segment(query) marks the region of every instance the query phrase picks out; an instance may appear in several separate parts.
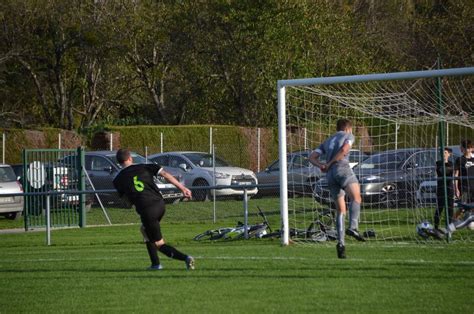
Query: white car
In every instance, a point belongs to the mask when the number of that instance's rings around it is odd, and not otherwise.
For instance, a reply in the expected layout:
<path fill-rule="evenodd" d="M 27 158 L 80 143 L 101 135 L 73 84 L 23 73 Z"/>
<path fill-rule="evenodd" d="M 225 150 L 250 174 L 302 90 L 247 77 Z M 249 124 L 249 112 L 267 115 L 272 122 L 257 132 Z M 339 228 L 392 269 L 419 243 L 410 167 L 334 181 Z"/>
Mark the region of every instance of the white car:
<path fill-rule="evenodd" d="M 10 219 L 14 219 L 18 218 L 21 214 L 23 210 L 23 196 L 1 196 L 3 194 L 21 193 L 23 192 L 21 184 L 19 183 L 15 174 L 11 166 L 4 164 L 0 164 L 0 215 L 2 215 Z"/>
<path fill-rule="evenodd" d="M 252 185 L 256 185 L 258 181 L 256 175 L 250 170 L 232 166 L 220 158 L 215 157 L 215 168 L 213 164 L 213 155 L 201 152 L 169 152 L 150 155 L 148 159 L 164 167 L 168 167 L 176 169 L 181 169 L 184 183 L 187 187 L 198 186 L 224 186 L 237 185 L 241 186 Z M 197 189 L 193 191 L 193 200 L 203 201 L 209 199 L 215 192 L 215 196 L 235 196 L 240 197 L 244 194 L 244 190 L 239 188 L 224 188 L 210 191 L 206 189 Z M 247 195 L 250 196 L 257 194 L 258 190 L 256 187 L 252 187 L 247 190 Z"/>

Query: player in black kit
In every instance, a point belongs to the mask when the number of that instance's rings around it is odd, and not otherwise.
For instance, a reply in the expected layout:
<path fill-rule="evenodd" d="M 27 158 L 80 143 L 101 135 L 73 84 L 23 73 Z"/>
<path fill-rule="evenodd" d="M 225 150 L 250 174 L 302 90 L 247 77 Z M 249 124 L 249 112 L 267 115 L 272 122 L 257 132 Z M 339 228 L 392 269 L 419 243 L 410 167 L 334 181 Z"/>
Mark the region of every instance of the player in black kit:
<path fill-rule="evenodd" d="M 191 198 L 191 191 L 184 186 L 160 166 L 155 164 L 133 164 L 133 160 L 129 150 L 123 149 L 119 149 L 116 155 L 117 161 L 124 167 L 113 180 L 114 185 L 121 197 L 125 197 L 134 205 L 137 212 L 140 216 L 142 224 L 141 230 L 144 237 L 148 253 L 152 264 L 148 269 L 153 270 L 157 270 L 162 269 L 157 252 L 157 250 L 171 258 L 184 261 L 188 270 L 194 269 L 194 261 L 193 257 L 182 253 L 171 246 L 165 243 L 161 233 L 160 222 L 165 213 L 165 205 L 161 194 L 154 181 L 154 177 L 159 174 L 182 191 L 185 198 Z"/>
<path fill-rule="evenodd" d="M 452 149 L 445 147 L 443 154 L 443 159 L 436 162 L 436 171 L 438 179 L 437 186 L 437 207 L 435 211 L 434 218 L 434 224 L 435 230 L 438 235 L 440 231 L 439 227 L 441 215 L 447 204 L 447 209 L 448 224 L 452 222 L 453 217 L 454 197 L 454 186 L 453 182 L 454 168 L 453 163 L 449 159 L 452 153 Z M 442 178 L 445 173 L 446 179 Z M 444 186 L 446 181 L 446 187 Z"/>
<path fill-rule="evenodd" d="M 470 140 L 463 140 L 460 145 L 461 151 L 463 155 L 457 158 L 454 165 L 455 171 L 455 177 L 457 177 L 455 188 L 455 192 L 457 197 L 461 199 L 463 203 L 468 204 L 474 204 L 474 143 Z"/>

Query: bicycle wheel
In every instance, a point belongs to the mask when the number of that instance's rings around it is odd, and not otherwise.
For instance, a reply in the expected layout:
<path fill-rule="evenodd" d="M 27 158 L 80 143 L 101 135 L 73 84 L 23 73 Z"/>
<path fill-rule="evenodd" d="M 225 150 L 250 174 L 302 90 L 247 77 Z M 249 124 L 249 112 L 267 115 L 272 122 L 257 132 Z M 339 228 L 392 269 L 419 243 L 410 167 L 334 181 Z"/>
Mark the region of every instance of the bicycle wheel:
<path fill-rule="evenodd" d="M 192 239 L 195 241 L 206 240 L 210 240 L 210 238 L 218 231 L 216 230 L 208 230 L 204 232 L 197 235 Z"/>
<path fill-rule="evenodd" d="M 216 229 L 208 230 L 200 234 L 197 235 L 192 239 L 196 241 L 205 240 L 217 240 L 221 238 L 228 232 L 234 229 L 235 228 L 218 228 L 220 229 Z"/>
<path fill-rule="evenodd" d="M 234 228 L 220 228 L 222 229 L 218 229 L 218 232 L 214 234 L 214 235 L 210 237 L 210 240 L 215 240 L 226 239 L 229 233 L 233 232 L 236 229 Z"/>

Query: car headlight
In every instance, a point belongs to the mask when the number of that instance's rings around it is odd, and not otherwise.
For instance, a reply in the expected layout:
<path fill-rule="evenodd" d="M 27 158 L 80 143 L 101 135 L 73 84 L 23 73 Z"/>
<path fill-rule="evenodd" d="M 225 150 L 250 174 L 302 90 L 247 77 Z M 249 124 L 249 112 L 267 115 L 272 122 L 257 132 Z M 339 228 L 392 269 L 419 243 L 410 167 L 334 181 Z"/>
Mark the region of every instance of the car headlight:
<path fill-rule="evenodd" d="M 368 176 L 362 179 L 365 181 L 372 181 L 379 180 L 380 178 L 379 176 L 372 175 Z"/>
<path fill-rule="evenodd" d="M 214 174 L 216 179 L 225 179 L 230 178 L 230 175 L 228 174 L 217 172 L 211 174 Z"/>

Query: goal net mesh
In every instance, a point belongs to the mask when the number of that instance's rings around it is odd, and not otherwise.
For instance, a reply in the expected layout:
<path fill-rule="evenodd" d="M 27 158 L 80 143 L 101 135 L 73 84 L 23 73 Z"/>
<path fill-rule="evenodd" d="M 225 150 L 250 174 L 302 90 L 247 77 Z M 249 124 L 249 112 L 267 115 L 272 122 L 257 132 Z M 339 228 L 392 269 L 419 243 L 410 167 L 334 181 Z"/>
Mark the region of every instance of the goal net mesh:
<path fill-rule="evenodd" d="M 331 218 L 336 209 L 330 198 L 325 175 L 308 162 L 307 156 L 328 137 L 336 132 L 336 120 L 346 117 L 352 121 L 355 139 L 348 159 L 361 184 L 362 206 L 359 230 L 374 240 L 409 241 L 439 241 L 435 236 L 423 237 L 418 234 L 416 226 L 424 221 L 433 225 L 437 201 L 436 187 L 440 178 L 436 176 L 435 165 L 437 160 L 441 160 L 439 147 L 441 143 L 453 149 L 452 162 L 461 154 L 459 146 L 463 139 L 474 140 L 473 91 L 473 76 L 452 77 L 337 84 L 286 87 L 285 104 L 286 108 L 288 195 L 288 208 L 290 237 L 293 242 L 309 243 L 334 240 L 334 225 Z M 473 241 L 474 231 L 467 228 L 452 233 L 452 240 Z M 439 227 L 443 232 L 446 227 L 446 214 L 443 210 Z"/>

